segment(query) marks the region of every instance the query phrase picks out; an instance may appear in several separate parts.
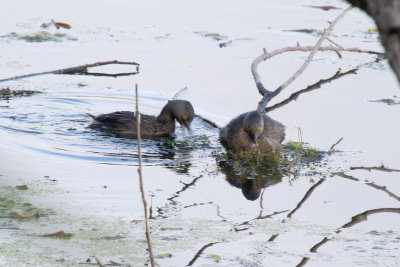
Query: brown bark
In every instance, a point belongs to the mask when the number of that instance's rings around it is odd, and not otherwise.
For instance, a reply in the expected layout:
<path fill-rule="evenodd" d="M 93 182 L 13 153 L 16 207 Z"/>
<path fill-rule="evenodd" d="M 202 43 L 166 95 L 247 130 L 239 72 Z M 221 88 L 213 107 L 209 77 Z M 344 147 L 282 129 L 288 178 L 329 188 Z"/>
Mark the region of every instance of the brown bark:
<path fill-rule="evenodd" d="M 396 75 L 400 82 L 400 1 L 396 0 L 346 0 L 350 3 L 362 9 L 372 17 L 375 21 L 378 27 L 378 30 L 381 38 L 381 42 L 385 49 L 389 63 Z"/>

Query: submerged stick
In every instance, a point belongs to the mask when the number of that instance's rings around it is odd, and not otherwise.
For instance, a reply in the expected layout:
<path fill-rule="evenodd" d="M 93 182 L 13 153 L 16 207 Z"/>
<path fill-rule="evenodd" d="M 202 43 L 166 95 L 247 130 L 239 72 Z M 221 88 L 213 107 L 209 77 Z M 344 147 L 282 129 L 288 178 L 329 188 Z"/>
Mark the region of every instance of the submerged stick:
<path fill-rule="evenodd" d="M 213 242 L 208 244 L 207 244 L 202 247 L 196 254 L 193 259 L 189 262 L 187 266 L 192 266 L 193 264 L 200 256 L 204 251 L 206 249 L 209 247 L 210 247 L 220 242 Z"/>
<path fill-rule="evenodd" d="M 292 216 L 304 203 L 310 196 L 315 189 L 317 187 L 322 184 L 325 180 L 326 179 L 321 179 L 311 187 L 310 188 L 306 193 L 299 203 L 297 204 L 296 208 L 291 211 L 287 216 L 288 218 L 292 217 Z"/>
<path fill-rule="evenodd" d="M 96 63 L 88 64 L 72 67 L 61 69 L 43 72 L 23 75 L 10 77 L 11 78 L 0 79 L 0 82 L 2 82 L 14 80 L 31 77 L 42 75 L 51 74 L 71 74 L 82 73 L 87 72 L 87 68 L 113 64 L 131 65 L 135 65 L 136 67 L 136 72 L 130 73 L 128 74 L 137 74 L 139 70 L 139 64 L 135 62 L 126 62 L 115 60 L 111 61 L 97 62 Z M 117 74 L 102 74 L 105 76 L 114 76 L 112 77 L 127 75 L 129 75 L 125 73 L 121 73 Z M 99 73 L 89 73 L 89 75 L 102 75 Z"/>
<path fill-rule="evenodd" d="M 400 170 L 396 169 L 394 169 L 388 168 L 383 165 L 382 165 L 378 167 L 367 167 L 363 166 L 355 167 L 350 167 L 350 170 L 369 170 L 367 171 L 375 170 L 387 172 L 400 172 Z"/>
<path fill-rule="evenodd" d="M 146 228 L 146 237 L 151 265 L 153 267 L 155 266 L 152 248 L 150 234 L 149 224 L 147 210 L 147 203 L 145 198 L 144 187 L 143 189 L 142 168 L 141 146 L 140 124 L 140 115 L 138 105 L 138 88 L 137 83 L 135 87 L 136 95 L 136 112 L 137 130 L 138 150 L 139 166 L 138 170 L 139 178 L 139 183 L 144 211 L 145 222 Z"/>
<path fill-rule="evenodd" d="M 328 152 L 328 156 L 329 155 L 333 152 L 335 147 L 343 140 L 343 137 L 341 137 L 338 141 L 331 146 Z"/>

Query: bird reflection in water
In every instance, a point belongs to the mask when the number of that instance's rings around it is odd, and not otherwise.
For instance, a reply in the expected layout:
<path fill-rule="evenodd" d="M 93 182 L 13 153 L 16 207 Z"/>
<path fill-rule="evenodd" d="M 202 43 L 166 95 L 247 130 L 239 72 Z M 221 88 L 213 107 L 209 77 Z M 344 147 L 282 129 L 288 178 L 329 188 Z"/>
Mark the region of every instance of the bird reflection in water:
<path fill-rule="evenodd" d="M 217 160 L 220 171 L 226 175 L 226 179 L 231 185 L 241 189 L 244 197 L 248 200 L 254 201 L 259 198 L 262 188 L 268 187 L 281 182 L 282 180 L 282 174 L 278 169 L 270 168 L 267 166 L 263 166 L 254 168 L 250 167 L 246 167 L 240 159 L 235 159 L 231 157 L 225 160 Z"/>

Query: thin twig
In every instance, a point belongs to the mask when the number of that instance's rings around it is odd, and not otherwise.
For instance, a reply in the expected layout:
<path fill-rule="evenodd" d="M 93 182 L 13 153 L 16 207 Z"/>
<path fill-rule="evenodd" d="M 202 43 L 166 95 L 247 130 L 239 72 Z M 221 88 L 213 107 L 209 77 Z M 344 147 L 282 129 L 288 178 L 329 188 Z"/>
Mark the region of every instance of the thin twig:
<path fill-rule="evenodd" d="M 367 171 L 375 170 L 387 172 L 400 172 L 400 170 L 396 169 L 392 169 L 388 168 L 383 165 L 382 165 L 378 167 L 366 167 L 362 166 L 356 167 L 350 167 L 350 170 L 369 170 Z"/>
<path fill-rule="evenodd" d="M 257 110 L 259 112 L 264 112 L 266 106 L 269 101 L 278 94 L 291 83 L 301 74 L 302 74 L 311 61 L 314 56 L 321 47 L 322 43 L 340 19 L 346 15 L 352 8 L 352 5 L 343 11 L 330 25 L 324 32 L 320 39 L 319 39 L 317 43 L 312 49 L 310 54 L 306 60 L 296 73 L 291 77 L 284 83 L 272 92 L 268 92 L 262 84 L 259 76 L 257 72 L 257 63 L 258 65 L 257 59 L 253 62 L 252 66 L 252 70 L 255 81 L 256 79 L 256 84 L 260 92 L 263 97 L 261 101 L 259 102 Z M 266 59 L 267 55 L 263 54 L 262 61 Z M 301 47 L 295 47 L 298 49 Z"/>
<path fill-rule="evenodd" d="M 395 194 L 389 190 L 388 190 L 386 186 L 381 186 L 374 183 L 368 182 L 365 183 L 365 184 L 378 190 L 382 191 L 386 193 L 391 197 L 399 201 L 400 201 L 400 197 Z M 344 172 L 337 172 L 335 173 L 331 173 L 334 175 L 351 180 L 355 181 L 359 181 L 361 180 L 353 176 L 345 174 Z"/>
<path fill-rule="evenodd" d="M 299 203 L 298 204 L 295 209 L 294 209 L 286 216 L 289 218 L 299 209 L 310 196 L 315 189 L 317 187 L 325 181 L 325 179 L 321 179 L 311 187 L 310 188 L 306 193 Z"/>
<path fill-rule="evenodd" d="M 174 201 L 175 198 L 179 197 L 180 193 L 184 192 L 185 191 L 192 186 L 196 184 L 194 183 L 198 182 L 196 181 L 203 177 L 203 175 L 201 175 L 197 177 L 192 180 L 192 182 L 186 184 L 185 182 L 184 185 L 182 189 L 176 192 L 175 192 L 173 196 L 167 199 L 167 200 L 172 201 Z"/>
<path fill-rule="evenodd" d="M 311 258 L 307 257 L 303 257 L 302 261 L 297 265 L 295 266 L 297 267 L 301 267 L 305 265 L 309 260 Z"/>
<path fill-rule="evenodd" d="M 400 201 L 400 197 L 395 194 L 392 192 L 388 190 L 386 186 L 380 186 L 374 183 L 369 182 L 365 184 L 369 186 L 370 186 L 378 190 L 382 191 L 386 193 L 391 197 L 399 201 Z"/>
<path fill-rule="evenodd" d="M 376 209 L 368 210 L 364 212 L 363 212 L 352 217 L 350 222 L 347 223 L 335 231 L 338 234 L 342 232 L 343 228 L 349 228 L 359 223 L 363 222 L 367 220 L 369 215 L 380 213 L 399 213 L 400 215 L 400 208 L 380 208 Z M 332 239 L 325 237 L 319 242 L 313 246 L 310 250 L 310 252 L 317 252 L 318 249 Z"/>
<path fill-rule="evenodd" d="M 343 137 L 341 137 L 336 143 L 331 146 L 328 152 L 328 156 L 329 155 L 334 151 L 334 147 L 338 145 L 343 139 Z"/>
<path fill-rule="evenodd" d="M 135 65 L 136 67 L 136 72 L 130 74 L 134 74 L 138 73 L 139 69 L 139 64 L 135 62 L 126 62 L 115 60 L 111 61 L 97 62 L 92 64 L 88 64 L 72 67 L 61 69 L 43 72 L 23 75 L 11 77 L 10 78 L 0 79 L 0 82 L 2 82 L 20 79 L 25 78 L 42 75 L 51 74 L 73 74 L 86 72 L 88 68 L 92 67 L 96 67 L 105 65 L 114 64 L 131 65 Z M 117 74 L 113 74 L 114 77 Z M 124 75 L 128 75 L 126 74 L 121 74 Z M 94 74 L 90 74 L 88 75 L 92 75 Z"/>
<path fill-rule="evenodd" d="M 324 239 L 315 245 L 310 249 L 310 252 L 312 252 L 316 253 L 318 249 L 318 248 L 326 243 L 331 240 L 332 239 L 330 239 L 327 237 L 324 238 Z"/>
<path fill-rule="evenodd" d="M 192 266 L 193 264 L 197 259 L 202 254 L 206 248 L 210 247 L 220 242 L 213 242 L 208 244 L 207 244 L 202 247 L 196 254 L 193 259 L 189 262 L 187 266 Z"/>
<path fill-rule="evenodd" d="M 344 48 L 344 47 L 335 42 L 328 37 L 326 37 L 326 40 L 337 46 L 337 47 Z M 342 53 L 341 55 L 339 51 L 335 51 L 339 58 L 342 58 Z"/>
<path fill-rule="evenodd" d="M 326 37 L 326 40 L 330 42 L 340 48 L 344 49 L 344 47 L 343 47 L 329 38 L 330 37 Z M 340 52 L 339 51 L 335 51 L 340 59 L 342 58 L 342 56 Z"/>
<path fill-rule="evenodd" d="M 102 267 L 106 266 L 97 258 L 99 257 L 94 256 L 95 259 L 98 266 L 99 265 L 101 267 Z"/>
<path fill-rule="evenodd" d="M 137 83 L 135 87 L 136 95 L 136 112 L 137 132 L 138 150 L 139 166 L 138 170 L 139 178 L 139 183 L 142 199 L 144 209 L 144 213 L 146 229 L 146 237 L 151 265 L 153 267 L 155 266 L 152 248 L 150 234 L 149 223 L 147 211 L 147 203 L 145 198 L 144 187 L 143 189 L 142 168 L 141 146 L 140 121 L 140 115 L 138 105 L 138 87 Z"/>
<path fill-rule="evenodd" d="M 344 49 L 344 47 L 335 42 L 328 37 L 326 37 L 326 41 L 327 40 L 338 47 L 342 49 Z"/>
<path fill-rule="evenodd" d="M 201 119 L 202 120 L 215 128 L 220 129 L 220 127 L 214 122 L 208 119 L 207 119 L 200 115 L 196 114 L 195 116 Z"/>
<path fill-rule="evenodd" d="M 307 86 L 307 88 L 303 89 L 300 90 L 292 94 L 286 99 L 272 106 L 268 107 L 266 107 L 265 111 L 268 112 L 272 111 L 288 104 L 293 101 L 298 99 L 298 97 L 304 93 L 305 93 L 321 88 L 321 85 L 332 82 L 332 81 L 340 78 L 346 75 L 351 74 L 356 74 L 357 69 L 359 68 L 355 68 L 353 69 L 343 73 L 339 70 L 331 77 L 326 79 L 322 79 L 319 81 L 311 85 Z"/>
<path fill-rule="evenodd" d="M 280 234 L 275 234 L 273 235 L 269 238 L 267 242 L 273 242 L 279 235 Z"/>
<path fill-rule="evenodd" d="M 356 215 L 352 217 L 351 221 L 343 225 L 341 228 L 348 228 L 353 226 L 357 224 L 367 220 L 368 216 L 373 214 L 380 213 L 384 213 L 388 212 L 393 213 L 399 213 L 400 215 L 400 208 L 377 208 L 379 209 L 368 210 L 362 213 Z"/>

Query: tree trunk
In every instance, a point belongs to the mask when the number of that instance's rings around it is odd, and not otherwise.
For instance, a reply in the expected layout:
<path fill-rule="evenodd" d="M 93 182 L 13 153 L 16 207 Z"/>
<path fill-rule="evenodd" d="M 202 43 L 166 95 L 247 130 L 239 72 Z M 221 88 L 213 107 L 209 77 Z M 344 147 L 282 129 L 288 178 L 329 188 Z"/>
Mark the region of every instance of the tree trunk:
<path fill-rule="evenodd" d="M 378 27 L 379 33 L 381 38 L 381 42 L 385 49 L 389 63 L 396 75 L 400 82 L 400 0 L 346 0 L 355 6 L 356 6 L 362 9 L 370 15 L 375 21 Z"/>

